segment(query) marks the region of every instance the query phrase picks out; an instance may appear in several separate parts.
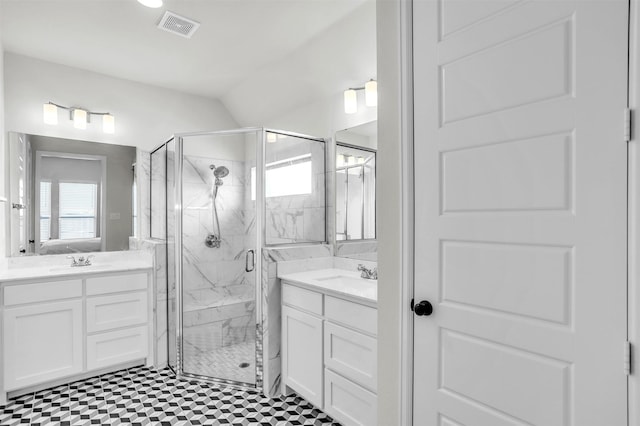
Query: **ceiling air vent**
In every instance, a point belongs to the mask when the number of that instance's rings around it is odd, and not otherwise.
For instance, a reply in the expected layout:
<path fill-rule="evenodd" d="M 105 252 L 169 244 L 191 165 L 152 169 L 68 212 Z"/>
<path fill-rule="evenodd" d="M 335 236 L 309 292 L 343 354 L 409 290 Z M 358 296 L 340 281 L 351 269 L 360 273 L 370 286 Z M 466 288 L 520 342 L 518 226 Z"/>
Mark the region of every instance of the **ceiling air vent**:
<path fill-rule="evenodd" d="M 187 38 L 191 38 L 200 25 L 200 23 L 185 17 L 176 14 L 167 10 L 158 24 L 158 28 L 177 35 Z"/>

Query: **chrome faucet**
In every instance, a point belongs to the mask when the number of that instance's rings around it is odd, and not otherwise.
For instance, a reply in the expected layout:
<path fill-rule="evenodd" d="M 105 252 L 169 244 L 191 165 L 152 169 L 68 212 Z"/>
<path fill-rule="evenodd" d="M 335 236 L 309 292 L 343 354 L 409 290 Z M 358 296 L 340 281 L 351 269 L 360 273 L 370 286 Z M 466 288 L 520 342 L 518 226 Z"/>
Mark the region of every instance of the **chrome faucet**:
<path fill-rule="evenodd" d="M 76 261 L 75 257 L 70 255 L 65 258 L 70 259 L 72 260 L 71 267 L 91 266 L 91 260 L 89 260 L 95 256 L 91 255 L 90 255 L 85 258 L 84 256 L 80 256 Z"/>
<path fill-rule="evenodd" d="M 359 270 L 357 271 L 361 271 L 361 277 L 365 279 L 369 279 L 376 280 L 378 279 L 377 274 L 377 268 L 369 269 L 362 264 L 359 264 L 357 269 Z"/>

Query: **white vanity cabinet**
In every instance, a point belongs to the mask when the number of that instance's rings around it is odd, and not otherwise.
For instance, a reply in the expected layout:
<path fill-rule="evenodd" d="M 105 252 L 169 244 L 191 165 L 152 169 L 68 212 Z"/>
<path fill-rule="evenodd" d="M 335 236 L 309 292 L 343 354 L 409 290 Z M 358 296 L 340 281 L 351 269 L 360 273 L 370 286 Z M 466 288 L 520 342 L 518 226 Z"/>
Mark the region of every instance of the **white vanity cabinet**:
<path fill-rule="evenodd" d="M 1 307 L 2 319 L 2 388 L 0 399 L 6 398 L 6 392 L 18 393 L 50 383 L 54 383 L 116 368 L 132 361 L 153 363 L 153 351 L 149 336 L 153 336 L 151 303 L 152 289 L 149 270 L 123 272 L 75 274 L 71 277 L 52 279 L 9 281 L 0 283 L 2 291 Z"/>
<path fill-rule="evenodd" d="M 21 286 L 9 286 L 4 289 L 3 339 L 4 381 L 5 390 L 9 391 L 79 373 L 83 370 L 82 287 L 82 280 L 68 280 L 50 283 L 25 284 Z"/>
<path fill-rule="evenodd" d="M 345 426 L 375 426 L 377 422 L 377 339 L 377 308 L 342 298 L 334 293 L 330 295 L 298 286 L 294 283 L 283 281 L 282 290 L 282 376 L 284 386 L 294 391 L 324 411 Z"/>

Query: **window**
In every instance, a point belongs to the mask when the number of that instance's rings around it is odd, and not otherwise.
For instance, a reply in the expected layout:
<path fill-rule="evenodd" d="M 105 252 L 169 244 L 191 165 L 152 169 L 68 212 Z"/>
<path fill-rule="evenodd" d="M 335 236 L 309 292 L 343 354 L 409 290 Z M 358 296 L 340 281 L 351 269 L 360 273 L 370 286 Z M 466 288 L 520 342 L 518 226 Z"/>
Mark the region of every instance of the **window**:
<path fill-rule="evenodd" d="M 40 184 L 40 242 L 49 240 L 51 237 L 51 181 L 41 181 Z"/>
<path fill-rule="evenodd" d="M 95 238 L 97 233 L 96 231 L 97 217 L 97 201 L 98 185 L 95 183 L 85 183 L 61 182 L 59 185 L 59 239 L 72 239 Z"/>
<path fill-rule="evenodd" d="M 267 198 L 296 195 L 312 194 L 312 167 L 311 154 L 307 154 L 266 164 L 265 194 Z M 256 167 L 251 168 L 252 196 L 252 200 L 256 200 Z"/>

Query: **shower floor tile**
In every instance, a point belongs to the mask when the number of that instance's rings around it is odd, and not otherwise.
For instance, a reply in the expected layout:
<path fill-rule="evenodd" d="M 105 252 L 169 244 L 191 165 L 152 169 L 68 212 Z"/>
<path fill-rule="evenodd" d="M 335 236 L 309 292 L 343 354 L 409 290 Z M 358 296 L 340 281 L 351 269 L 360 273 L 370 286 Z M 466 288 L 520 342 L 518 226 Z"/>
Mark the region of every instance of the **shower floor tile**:
<path fill-rule="evenodd" d="M 277 426 L 308 425 L 319 426 L 324 425 L 341 426 L 298 396 L 268 398 L 258 392 L 237 390 L 204 383 L 178 380 L 169 369 L 158 370 L 145 367 L 137 367 L 25 395 L 12 400 L 6 406 L 0 406 L 0 425 L 120 425 L 124 424 L 141 425 L 272 425 Z"/>
<path fill-rule="evenodd" d="M 214 347 L 208 343 L 203 339 L 197 343 L 192 340 L 191 336 L 185 337 L 184 356 L 183 366 L 184 372 L 193 374 L 234 381 L 255 384 L 256 372 L 256 363 L 255 342 L 245 342 L 222 347 Z"/>

